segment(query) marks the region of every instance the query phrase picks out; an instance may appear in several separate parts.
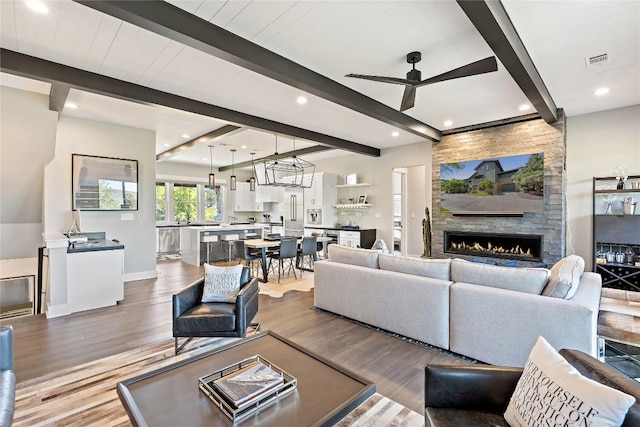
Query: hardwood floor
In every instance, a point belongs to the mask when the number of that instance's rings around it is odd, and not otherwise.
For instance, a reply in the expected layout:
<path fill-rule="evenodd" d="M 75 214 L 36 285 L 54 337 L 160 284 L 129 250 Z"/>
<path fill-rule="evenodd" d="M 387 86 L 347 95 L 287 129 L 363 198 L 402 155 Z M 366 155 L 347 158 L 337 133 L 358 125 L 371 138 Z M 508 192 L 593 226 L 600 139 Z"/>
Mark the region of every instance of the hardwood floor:
<path fill-rule="evenodd" d="M 194 267 L 175 260 L 158 262 L 159 278 L 125 283 L 125 298 L 116 306 L 93 310 L 53 319 L 46 319 L 45 314 L 2 320 L 0 324 L 12 324 L 15 331 L 15 370 L 18 382 L 38 377 L 51 372 L 115 354 L 172 336 L 171 309 L 171 295 L 202 275 L 203 267 Z M 261 330 L 271 330 L 375 382 L 378 392 L 419 413 L 423 413 L 424 366 L 428 363 L 461 364 L 462 360 L 403 341 L 314 309 L 312 292 L 288 292 L 281 299 L 260 295 L 260 308 L 255 320 L 261 322 Z M 305 272 L 304 279 L 310 279 L 311 274 Z"/>

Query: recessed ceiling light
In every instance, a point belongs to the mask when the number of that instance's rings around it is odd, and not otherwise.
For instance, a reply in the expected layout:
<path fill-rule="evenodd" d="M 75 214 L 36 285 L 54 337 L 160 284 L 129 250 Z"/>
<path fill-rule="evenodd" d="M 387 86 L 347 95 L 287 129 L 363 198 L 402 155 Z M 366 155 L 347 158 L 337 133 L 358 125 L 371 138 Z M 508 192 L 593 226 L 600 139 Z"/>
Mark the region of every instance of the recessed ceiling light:
<path fill-rule="evenodd" d="M 307 98 L 303 96 L 299 96 L 296 101 L 298 102 L 296 103 L 303 105 L 307 103 Z"/>
<path fill-rule="evenodd" d="M 164 146 L 166 147 L 170 147 L 171 145 L 167 143 L 165 143 Z"/>
<path fill-rule="evenodd" d="M 397 131 L 393 131 L 391 135 L 394 137 L 398 137 L 399 136 L 399 132 Z"/>
<path fill-rule="evenodd" d="M 247 146 L 246 145 L 242 145 L 241 148 L 242 149 L 247 149 Z"/>
<path fill-rule="evenodd" d="M 449 120 L 445 120 L 447 121 L 443 121 L 445 122 L 443 123 L 445 127 L 448 127 L 453 125 L 453 121 Z"/>
<path fill-rule="evenodd" d="M 598 88 L 598 89 L 594 91 L 594 94 L 599 96 L 604 95 L 608 93 L 609 93 L 609 88 L 603 87 L 602 88 Z"/>
<path fill-rule="evenodd" d="M 186 134 L 182 134 L 182 138 L 186 139 L 190 138 L 190 135 L 189 135 L 185 133 Z"/>
<path fill-rule="evenodd" d="M 529 104 L 523 104 L 519 106 L 519 110 L 522 111 L 526 111 L 530 109 L 531 108 Z"/>
<path fill-rule="evenodd" d="M 27 7 L 28 7 L 32 10 L 39 13 L 48 13 L 49 9 L 42 1 L 36 0 L 27 0 L 26 3 Z"/>
<path fill-rule="evenodd" d="M 67 102 L 66 104 L 65 102 L 65 106 L 71 109 L 76 109 L 78 108 L 78 104 L 77 106 L 76 104 L 71 102 Z"/>

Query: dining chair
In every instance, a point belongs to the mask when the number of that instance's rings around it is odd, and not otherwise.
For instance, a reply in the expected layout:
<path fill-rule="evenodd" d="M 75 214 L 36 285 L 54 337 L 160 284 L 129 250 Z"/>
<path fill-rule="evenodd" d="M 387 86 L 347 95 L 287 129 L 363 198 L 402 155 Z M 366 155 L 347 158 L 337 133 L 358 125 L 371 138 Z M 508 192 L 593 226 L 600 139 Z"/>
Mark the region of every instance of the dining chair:
<path fill-rule="evenodd" d="M 255 251 L 251 251 L 251 249 L 245 245 L 245 241 L 241 239 L 234 242 L 234 246 L 235 258 L 241 262 L 243 262 L 249 268 L 252 275 L 253 275 L 255 271 L 255 278 L 259 274 L 258 270 L 261 259 L 260 253 Z M 255 264 L 258 264 L 254 267 L 254 266 Z"/>
<path fill-rule="evenodd" d="M 313 262 L 316 257 L 317 249 L 317 237 L 313 236 L 307 236 L 302 239 L 301 247 L 297 250 L 296 265 L 300 270 L 301 278 L 303 273 L 302 272 L 305 267 L 305 256 L 308 261 L 308 269 L 313 271 Z"/>
<path fill-rule="evenodd" d="M 269 259 L 269 268 L 272 269 L 272 261 L 275 259 L 278 263 L 278 277 L 277 282 L 280 283 L 280 278 L 284 269 L 284 261 L 289 260 L 289 267 L 286 274 L 289 274 L 292 270 L 294 275 L 297 280 L 297 276 L 295 270 L 294 260 L 297 256 L 297 241 L 296 237 L 286 236 L 281 236 L 279 251 L 268 255 Z"/>

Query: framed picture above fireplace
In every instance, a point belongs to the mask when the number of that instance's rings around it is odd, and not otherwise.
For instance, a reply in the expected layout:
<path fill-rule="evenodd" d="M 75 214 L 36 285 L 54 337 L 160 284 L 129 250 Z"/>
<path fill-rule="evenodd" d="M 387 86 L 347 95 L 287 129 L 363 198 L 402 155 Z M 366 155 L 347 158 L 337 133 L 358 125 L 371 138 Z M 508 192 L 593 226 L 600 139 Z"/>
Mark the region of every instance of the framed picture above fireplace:
<path fill-rule="evenodd" d="M 445 163 L 440 165 L 440 208 L 442 212 L 450 212 L 456 215 L 502 215 L 511 216 L 528 212 L 544 212 L 544 153 L 536 153 L 513 156 L 481 159 L 461 162 Z"/>

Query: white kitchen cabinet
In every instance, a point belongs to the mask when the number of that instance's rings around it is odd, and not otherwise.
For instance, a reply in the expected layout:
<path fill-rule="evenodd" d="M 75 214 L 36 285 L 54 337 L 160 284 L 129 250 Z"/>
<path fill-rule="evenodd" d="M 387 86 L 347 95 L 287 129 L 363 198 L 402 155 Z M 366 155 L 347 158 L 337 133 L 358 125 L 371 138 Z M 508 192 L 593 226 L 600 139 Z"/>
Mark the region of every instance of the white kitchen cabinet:
<path fill-rule="evenodd" d="M 345 246 L 352 247 L 360 247 L 360 231 L 346 231 L 340 230 L 338 237 L 338 243 Z"/>
<path fill-rule="evenodd" d="M 256 202 L 256 192 L 250 191 L 249 183 L 245 182 L 238 182 L 235 191 L 231 191 L 233 202 L 233 210 L 237 212 L 260 212 L 264 210 L 264 206 L 262 202 Z"/>
<path fill-rule="evenodd" d="M 256 185 L 255 198 L 255 203 L 283 203 L 284 199 L 284 188 L 276 186 L 264 186 Z"/>
<path fill-rule="evenodd" d="M 69 253 L 67 257 L 67 292 L 70 311 L 75 312 L 114 305 L 124 299 L 124 249 L 109 250 Z"/>
<path fill-rule="evenodd" d="M 335 210 L 331 206 L 337 202 L 337 191 L 336 186 L 338 179 L 337 174 L 320 172 L 314 175 L 310 188 L 305 188 L 304 195 L 305 225 L 320 225 L 329 227 L 334 225 L 336 218 Z M 318 224 L 310 221 L 309 210 L 311 210 L 322 218 L 322 223 Z M 309 183 L 311 176 L 305 176 L 306 183 Z"/>
<path fill-rule="evenodd" d="M 326 205 L 330 205 L 336 203 L 337 193 L 334 186 L 337 185 L 337 175 L 328 173 L 316 173 L 313 177 L 310 175 L 305 175 L 303 183 L 305 187 L 310 184 L 309 188 L 305 188 L 304 196 L 306 208 L 322 208 Z"/>

